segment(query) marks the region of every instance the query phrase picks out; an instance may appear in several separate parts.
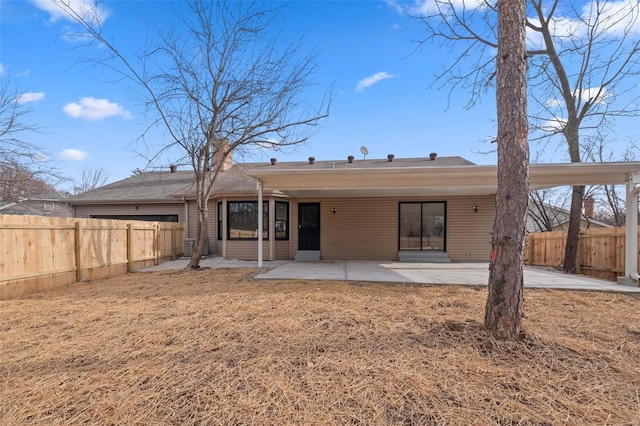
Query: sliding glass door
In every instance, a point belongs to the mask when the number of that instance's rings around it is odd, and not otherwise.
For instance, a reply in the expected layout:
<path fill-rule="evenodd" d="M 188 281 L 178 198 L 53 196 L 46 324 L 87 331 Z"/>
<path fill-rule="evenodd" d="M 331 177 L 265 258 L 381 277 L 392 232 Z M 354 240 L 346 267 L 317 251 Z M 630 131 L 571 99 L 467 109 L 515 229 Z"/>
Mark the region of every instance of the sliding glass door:
<path fill-rule="evenodd" d="M 407 202 L 399 204 L 399 250 L 446 251 L 446 202 Z"/>

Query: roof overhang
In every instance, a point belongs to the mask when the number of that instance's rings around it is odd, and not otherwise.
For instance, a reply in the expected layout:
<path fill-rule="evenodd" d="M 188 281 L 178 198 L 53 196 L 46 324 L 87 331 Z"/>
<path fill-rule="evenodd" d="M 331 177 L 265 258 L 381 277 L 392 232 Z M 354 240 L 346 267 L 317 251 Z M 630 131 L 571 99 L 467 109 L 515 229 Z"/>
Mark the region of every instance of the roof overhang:
<path fill-rule="evenodd" d="M 270 170 L 266 167 L 246 171 L 248 175 L 261 181 L 265 190 L 280 190 L 294 197 L 365 197 L 388 196 L 433 196 L 484 195 L 495 194 L 497 190 L 497 165 L 466 165 L 461 166 L 388 168 L 355 168 L 345 169 L 323 168 L 305 170 L 295 169 L 276 169 Z M 624 162 L 616 163 L 531 164 L 530 169 L 530 189 L 535 190 L 563 186 L 586 185 L 621 184 L 628 183 L 631 174 L 640 172 L 640 162 Z"/>

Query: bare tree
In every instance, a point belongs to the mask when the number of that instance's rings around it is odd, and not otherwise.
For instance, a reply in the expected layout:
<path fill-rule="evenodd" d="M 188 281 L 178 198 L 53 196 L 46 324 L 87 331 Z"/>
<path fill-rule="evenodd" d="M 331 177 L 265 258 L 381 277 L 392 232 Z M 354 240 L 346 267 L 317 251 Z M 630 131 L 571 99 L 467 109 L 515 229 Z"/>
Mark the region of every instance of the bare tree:
<path fill-rule="evenodd" d="M 533 223 L 537 232 L 542 232 L 553 231 L 561 222 L 566 221 L 567 217 L 564 213 L 564 197 L 558 195 L 557 191 L 550 189 L 530 191 L 529 218 Z"/>
<path fill-rule="evenodd" d="M 109 178 L 109 173 L 103 166 L 85 165 L 81 170 L 80 177 L 75 180 L 73 188 L 74 194 L 82 193 L 103 186 Z"/>
<path fill-rule="evenodd" d="M 525 44 L 525 10 L 526 0 L 499 1 L 498 8 L 498 50 L 496 60 L 498 136 L 498 187 L 496 197 L 496 214 L 493 233 L 488 295 L 486 304 L 484 325 L 494 336 L 507 340 L 517 340 L 520 336 L 523 299 L 523 255 L 525 239 L 525 228 L 528 205 L 529 181 L 529 162 L 527 104 L 527 62 Z"/>
<path fill-rule="evenodd" d="M 39 131 L 37 127 L 27 121 L 27 116 L 31 111 L 26 104 L 21 103 L 20 94 L 7 75 L 0 75 L 0 200 L 16 202 L 23 198 L 52 190 L 50 185 L 43 180 L 54 175 L 48 161 L 47 157 L 35 144 L 25 141 L 24 137 L 30 133 Z"/>
<path fill-rule="evenodd" d="M 235 151 L 241 153 L 268 146 L 276 148 L 304 143 L 310 135 L 308 129 L 328 114 L 328 102 L 315 109 L 304 102 L 303 95 L 310 85 L 315 68 L 313 55 L 304 52 L 301 39 L 283 47 L 274 26 L 277 9 L 265 9 L 258 2 L 213 2 L 197 0 L 177 4 L 181 26 L 160 33 L 160 42 L 138 60 L 128 58 L 103 36 L 95 11 L 89 14 L 76 11 L 69 0 L 54 0 L 62 9 L 85 29 L 91 38 L 103 45 L 112 56 L 103 64 L 118 69 L 143 92 L 148 111 L 155 117 L 153 124 L 163 127 L 170 140 L 156 155 L 179 152 L 182 158 L 174 159 L 174 164 L 190 164 L 195 174 L 196 202 L 198 213 L 196 242 L 188 268 L 198 268 L 208 237 L 208 203 L 215 182 L 229 156 Z"/>
<path fill-rule="evenodd" d="M 528 80 L 530 107 L 529 116 L 532 141 L 552 141 L 554 135 L 561 135 L 566 144 L 568 156 L 571 162 L 581 162 L 581 131 L 609 126 L 613 119 L 638 115 L 638 97 L 636 77 L 639 73 L 640 39 L 637 28 L 640 3 L 632 1 L 622 2 L 592 0 L 586 3 L 564 2 L 557 0 L 527 0 L 528 56 L 530 70 Z M 452 90 L 460 88 L 470 91 L 469 106 L 473 106 L 485 91 L 493 86 L 495 77 L 496 11 L 493 1 L 428 0 L 417 14 L 427 31 L 427 38 L 422 42 L 438 40 L 451 48 L 454 60 L 436 77 L 436 81 L 450 86 Z M 563 268 L 567 272 L 575 272 L 578 239 L 584 187 L 573 187 L 569 228 Z"/>
<path fill-rule="evenodd" d="M 597 213 L 595 218 L 603 222 L 613 226 L 624 226 L 626 214 L 626 187 L 623 185 L 601 185 L 590 189 L 591 194 L 597 201 L 601 208 Z M 635 161 L 637 149 L 633 143 L 631 147 L 627 147 L 621 154 L 615 155 L 613 151 L 608 147 L 610 143 L 605 135 L 598 131 L 597 133 L 588 138 L 588 143 L 585 149 L 585 155 L 586 161 L 597 162 L 602 162 L 623 161 L 621 162 Z"/>

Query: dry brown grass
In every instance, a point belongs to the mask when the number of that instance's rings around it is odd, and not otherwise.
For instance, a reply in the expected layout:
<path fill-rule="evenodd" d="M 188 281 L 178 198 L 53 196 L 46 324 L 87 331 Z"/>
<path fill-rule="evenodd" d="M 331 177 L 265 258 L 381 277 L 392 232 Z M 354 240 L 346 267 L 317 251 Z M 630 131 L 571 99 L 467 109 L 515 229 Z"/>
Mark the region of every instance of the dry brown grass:
<path fill-rule="evenodd" d="M 631 295 L 539 290 L 525 290 L 525 340 L 512 345 L 492 340 L 481 328 L 486 290 L 451 286 L 436 287 L 325 282 L 253 281 L 252 269 L 138 274 L 81 284 L 19 300 L 0 302 L 0 424 L 115 424 L 119 425 L 248 424 L 258 425 L 315 424 L 417 424 L 529 424 L 640 424 L 640 299 Z"/>

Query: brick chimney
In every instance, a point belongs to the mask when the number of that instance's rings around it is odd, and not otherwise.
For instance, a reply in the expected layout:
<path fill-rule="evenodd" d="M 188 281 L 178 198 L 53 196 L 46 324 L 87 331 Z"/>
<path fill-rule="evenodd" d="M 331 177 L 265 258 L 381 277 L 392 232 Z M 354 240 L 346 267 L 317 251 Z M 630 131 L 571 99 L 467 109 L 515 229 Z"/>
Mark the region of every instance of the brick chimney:
<path fill-rule="evenodd" d="M 589 218 L 594 218 L 595 208 L 595 199 L 590 196 L 585 198 L 584 203 L 584 215 Z"/>
<path fill-rule="evenodd" d="M 216 168 L 222 159 L 224 154 L 229 151 L 230 147 L 229 143 L 225 140 L 217 140 L 214 144 L 214 164 Z M 221 170 L 223 172 L 228 170 L 232 167 L 233 163 L 232 157 L 233 153 L 231 151 L 224 160 Z"/>

